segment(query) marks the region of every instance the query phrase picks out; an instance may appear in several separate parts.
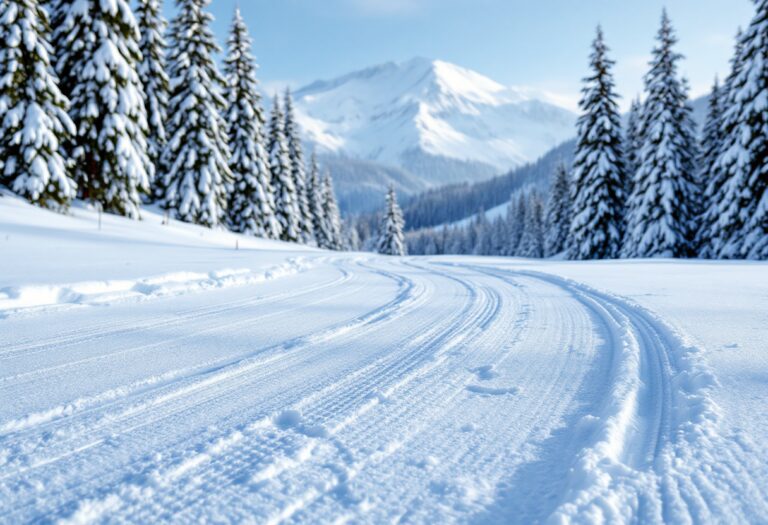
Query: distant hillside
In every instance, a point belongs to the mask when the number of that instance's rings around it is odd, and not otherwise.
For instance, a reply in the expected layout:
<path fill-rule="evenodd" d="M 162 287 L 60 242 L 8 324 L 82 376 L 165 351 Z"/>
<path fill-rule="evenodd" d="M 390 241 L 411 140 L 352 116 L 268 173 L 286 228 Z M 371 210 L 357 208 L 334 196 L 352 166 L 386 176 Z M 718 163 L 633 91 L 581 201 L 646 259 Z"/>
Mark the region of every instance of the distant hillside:
<path fill-rule="evenodd" d="M 506 174 L 484 181 L 472 184 L 456 184 L 429 190 L 402 203 L 407 229 L 412 230 L 458 221 L 474 214 L 481 209 L 488 210 L 506 202 L 513 191 L 529 185 L 539 189 L 543 192 L 547 191 L 551 174 L 559 162 L 571 163 L 575 142 L 571 140 L 553 149 L 537 161 L 518 168 Z"/>
<path fill-rule="evenodd" d="M 393 185 L 401 196 L 408 196 L 417 194 L 427 189 L 427 185 L 422 180 L 405 170 L 369 161 L 331 155 L 321 155 L 319 160 L 323 168 L 329 170 L 333 176 L 335 189 L 341 210 L 345 214 L 356 214 L 368 212 L 379 208 L 383 205 L 385 192 L 389 186 Z"/>

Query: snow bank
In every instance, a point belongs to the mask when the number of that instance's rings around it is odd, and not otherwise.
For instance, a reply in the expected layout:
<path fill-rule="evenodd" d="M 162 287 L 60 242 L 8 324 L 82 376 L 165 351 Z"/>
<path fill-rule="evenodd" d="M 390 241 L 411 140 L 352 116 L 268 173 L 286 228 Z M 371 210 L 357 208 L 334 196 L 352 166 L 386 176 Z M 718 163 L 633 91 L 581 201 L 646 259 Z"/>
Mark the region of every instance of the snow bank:
<path fill-rule="evenodd" d="M 177 295 L 210 289 L 255 284 L 305 271 L 312 266 L 311 262 L 301 256 L 262 271 L 253 271 L 246 268 L 238 269 L 224 269 L 205 273 L 193 272 L 175 272 L 152 277 L 130 280 L 89 281 L 69 284 L 47 285 L 12 286 L 0 288 L 0 315 L 6 315 L 25 310 L 64 305 L 88 305 L 107 304 L 119 301 L 138 300 L 171 295 Z"/>

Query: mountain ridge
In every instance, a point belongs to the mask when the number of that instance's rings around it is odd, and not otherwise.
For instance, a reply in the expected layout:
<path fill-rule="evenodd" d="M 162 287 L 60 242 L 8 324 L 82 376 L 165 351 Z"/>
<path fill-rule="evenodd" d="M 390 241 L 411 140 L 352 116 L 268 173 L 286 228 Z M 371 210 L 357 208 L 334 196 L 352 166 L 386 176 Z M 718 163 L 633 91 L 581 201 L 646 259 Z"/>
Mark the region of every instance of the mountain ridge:
<path fill-rule="evenodd" d="M 417 183 L 409 186 L 429 188 L 455 183 L 485 180 L 535 160 L 555 146 L 572 137 L 576 115 L 551 101 L 546 94 L 527 88 L 505 86 L 479 73 L 448 62 L 420 57 L 403 62 L 389 62 L 354 71 L 329 80 L 318 80 L 296 91 L 294 95 L 297 118 L 308 142 L 327 163 L 338 167 L 347 159 L 359 168 L 377 165 L 411 174 Z M 354 191 L 354 172 L 347 169 L 338 187 L 344 201 L 345 193 Z M 393 180 L 385 176 L 380 187 L 369 184 L 371 191 L 380 191 Z M 361 172 L 360 178 L 370 182 L 370 174 Z M 407 188 L 396 188 L 408 194 Z"/>

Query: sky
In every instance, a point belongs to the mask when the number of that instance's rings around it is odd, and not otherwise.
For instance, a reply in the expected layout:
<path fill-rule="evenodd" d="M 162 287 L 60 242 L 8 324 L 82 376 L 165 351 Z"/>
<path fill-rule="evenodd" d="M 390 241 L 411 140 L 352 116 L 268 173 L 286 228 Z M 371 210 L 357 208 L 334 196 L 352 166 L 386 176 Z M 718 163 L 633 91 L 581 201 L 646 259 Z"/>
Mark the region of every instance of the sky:
<path fill-rule="evenodd" d="M 642 91 L 642 83 L 663 7 L 667 8 L 679 38 L 678 50 L 686 56 L 680 67 L 691 83 L 693 97 L 707 93 L 716 74 L 725 77 L 737 28 L 747 26 L 754 10 L 751 0 L 291 0 L 212 0 L 209 8 L 216 18 L 214 30 L 223 45 L 235 5 L 239 4 L 254 41 L 254 52 L 260 65 L 259 78 L 267 93 L 287 85 L 297 88 L 319 79 L 328 79 L 366 67 L 390 61 L 404 61 L 417 56 L 444 60 L 476 71 L 506 85 L 528 86 L 552 93 L 573 110 L 578 102 L 581 78 L 587 73 L 588 57 L 596 25 L 601 24 L 616 64 L 615 75 L 623 106 L 627 108 L 632 98 Z M 175 8 L 171 0 L 165 0 L 167 15 L 172 15 Z"/>

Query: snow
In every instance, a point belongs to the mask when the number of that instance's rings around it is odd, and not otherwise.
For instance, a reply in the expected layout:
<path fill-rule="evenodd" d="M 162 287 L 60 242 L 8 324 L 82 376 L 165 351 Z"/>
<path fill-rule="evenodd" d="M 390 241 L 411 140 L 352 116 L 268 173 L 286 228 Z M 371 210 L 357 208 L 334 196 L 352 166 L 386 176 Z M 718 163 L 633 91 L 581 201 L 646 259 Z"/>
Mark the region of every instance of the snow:
<path fill-rule="evenodd" d="M 403 521 L 421 523 L 761 522 L 768 511 L 768 375 L 764 341 L 768 335 L 768 284 L 765 262 L 645 260 L 577 262 L 475 257 L 385 257 L 360 253 L 334 253 L 184 224 L 144 209 L 141 222 L 103 214 L 75 205 L 67 217 L 36 208 L 4 192 L 0 206 L 0 420 L 0 523 L 55 521 L 63 523 L 146 522 L 375 523 Z"/>
<path fill-rule="evenodd" d="M 573 136 L 574 114 L 553 102 L 546 93 L 539 93 L 527 88 L 506 87 L 478 73 L 443 61 L 418 58 L 399 64 L 390 63 L 351 73 L 335 80 L 316 82 L 296 92 L 297 118 L 308 139 L 317 146 L 320 153 L 333 153 L 405 167 L 405 158 L 415 147 L 428 154 L 463 161 L 477 161 L 491 166 L 502 172 L 534 160 L 555 146 Z"/>

